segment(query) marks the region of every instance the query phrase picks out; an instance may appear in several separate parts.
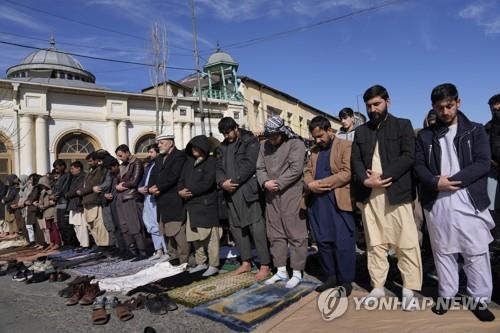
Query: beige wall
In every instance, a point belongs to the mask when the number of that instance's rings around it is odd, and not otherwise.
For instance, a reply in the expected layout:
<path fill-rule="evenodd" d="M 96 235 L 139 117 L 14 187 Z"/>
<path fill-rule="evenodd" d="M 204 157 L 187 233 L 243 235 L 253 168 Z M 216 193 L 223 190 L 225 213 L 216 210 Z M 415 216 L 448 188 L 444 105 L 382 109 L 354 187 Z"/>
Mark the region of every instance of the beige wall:
<path fill-rule="evenodd" d="M 316 116 L 322 114 L 315 110 L 286 96 L 256 84 L 248 80 L 244 80 L 244 86 L 241 90 L 245 98 L 244 102 L 247 112 L 247 120 L 250 130 L 259 133 L 263 132 L 264 124 L 267 119 L 268 114 L 268 110 L 276 111 L 295 132 L 305 138 L 309 138 L 308 121 Z M 342 126 L 335 118 L 330 116 L 329 119 L 334 129 L 338 129 Z"/>

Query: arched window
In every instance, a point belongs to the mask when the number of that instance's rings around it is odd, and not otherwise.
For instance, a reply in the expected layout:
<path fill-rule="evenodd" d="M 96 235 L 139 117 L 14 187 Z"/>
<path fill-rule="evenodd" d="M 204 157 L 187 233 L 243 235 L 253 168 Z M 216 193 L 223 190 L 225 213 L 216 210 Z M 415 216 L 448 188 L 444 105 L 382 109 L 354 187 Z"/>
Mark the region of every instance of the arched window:
<path fill-rule="evenodd" d="M 68 167 L 72 162 L 77 161 L 81 161 L 85 167 L 86 163 L 85 159 L 87 155 L 93 152 L 98 149 L 97 142 L 90 136 L 86 134 L 82 133 L 72 133 L 63 137 L 60 141 L 58 145 L 57 152 L 57 159 L 61 159 L 65 161 Z"/>
<path fill-rule="evenodd" d="M 13 171 L 13 149 L 9 149 L 11 148 L 10 141 L 0 133 L 0 179 L 3 180 L 5 179 L 7 175 L 11 174 Z"/>
<path fill-rule="evenodd" d="M 138 158 L 143 159 L 147 157 L 147 147 L 156 142 L 155 139 L 155 134 L 150 133 L 152 134 L 147 134 L 141 137 L 137 142 L 135 148 L 135 154 Z"/>

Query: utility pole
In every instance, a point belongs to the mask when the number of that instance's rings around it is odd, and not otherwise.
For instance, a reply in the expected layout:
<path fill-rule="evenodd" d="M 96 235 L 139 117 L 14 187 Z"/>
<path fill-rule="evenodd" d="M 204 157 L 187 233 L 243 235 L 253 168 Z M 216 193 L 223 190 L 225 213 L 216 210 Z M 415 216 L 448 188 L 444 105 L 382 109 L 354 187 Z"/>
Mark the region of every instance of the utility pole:
<path fill-rule="evenodd" d="M 199 52 L 197 40 L 197 35 L 196 22 L 195 11 L 194 0 L 190 0 L 192 19 L 193 38 L 195 58 L 196 67 L 197 75 L 197 86 L 199 97 L 199 109 L 201 117 L 202 134 L 206 136 L 205 123 L 205 117 L 204 115 L 203 104 L 201 86 L 201 73 L 199 61 Z"/>

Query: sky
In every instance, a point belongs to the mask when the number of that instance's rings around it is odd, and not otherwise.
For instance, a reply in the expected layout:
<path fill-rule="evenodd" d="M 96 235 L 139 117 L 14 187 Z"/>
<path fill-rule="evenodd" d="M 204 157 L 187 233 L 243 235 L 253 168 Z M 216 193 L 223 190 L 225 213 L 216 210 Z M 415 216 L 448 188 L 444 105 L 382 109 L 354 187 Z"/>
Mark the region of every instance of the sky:
<path fill-rule="evenodd" d="M 472 120 L 484 123 L 491 118 L 487 102 L 491 96 L 500 92 L 500 0 L 417 0 L 397 1 L 383 8 L 354 15 L 306 30 L 236 48 L 232 44 L 331 19 L 384 3 L 384 0 L 194 0 L 202 65 L 219 42 L 222 50 L 228 52 L 239 64 L 238 75 L 246 75 L 289 94 L 321 110 L 336 115 L 341 108 L 348 107 L 366 113 L 362 99 L 363 92 L 373 84 L 386 86 L 391 99 L 390 112 L 400 117 L 409 118 L 415 127 L 420 127 L 427 111 L 431 108 L 430 95 L 432 88 L 441 83 L 450 82 L 457 86 L 462 100 L 462 111 Z M 49 47 L 48 39 L 53 33 L 59 50 L 81 54 L 137 62 L 151 62 L 149 37 L 152 23 L 157 22 L 166 27 L 168 43 L 168 66 L 194 68 L 191 9 L 187 0 L 0 0 L 0 40 L 38 47 Z M 76 57 L 84 67 L 95 75 L 97 84 L 116 90 L 136 92 L 152 84 L 148 67 L 99 61 Z M 32 50 L 0 44 L 0 75 L 5 78 L 7 68 L 20 62 Z M 168 70 L 168 79 L 177 80 L 187 75 L 190 71 Z"/>

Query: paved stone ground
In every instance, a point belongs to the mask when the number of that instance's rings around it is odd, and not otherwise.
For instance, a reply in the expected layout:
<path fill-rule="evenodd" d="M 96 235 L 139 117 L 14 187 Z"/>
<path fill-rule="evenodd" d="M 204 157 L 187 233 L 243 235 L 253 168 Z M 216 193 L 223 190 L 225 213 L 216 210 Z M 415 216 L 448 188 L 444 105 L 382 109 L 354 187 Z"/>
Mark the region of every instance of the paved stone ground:
<path fill-rule="evenodd" d="M 224 325 L 204 318 L 186 313 L 187 308 L 180 305 L 178 310 L 162 316 L 153 315 L 146 310 L 135 311 L 135 317 L 129 321 L 123 323 L 117 319 L 112 309 L 107 312 L 111 314 L 109 322 L 103 326 L 94 326 L 91 322 L 92 306 L 65 306 L 65 299 L 58 296 L 56 292 L 65 287 L 65 283 L 53 283 L 45 282 L 27 285 L 21 282 L 12 281 L 10 276 L 2 276 L 0 280 L 0 333 L 63 333 L 67 332 L 76 333 L 113 332 L 142 333 L 146 326 L 152 326 L 158 333 L 167 332 L 199 332 L 208 333 L 212 332 L 223 333 L 232 331 Z M 366 257 L 358 256 L 356 285 L 354 289 L 366 291 L 369 287 L 369 277 L 366 268 Z M 401 290 L 400 279 L 390 278 L 398 271 L 393 261 L 386 286 L 388 295 L 399 295 Z M 311 256 L 308 260 L 306 270 L 307 274 L 316 278 L 321 273 L 318 256 Z M 423 296 L 436 296 L 436 281 L 425 279 L 422 292 L 415 295 L 419 298 Z M 494 302 L 489 306 L 499 308 L 500 297 L 498 286 L 499 281 L 495 279 Z M 117 295 L 121 299 L 128 298 L 121 295 Z"/>
<path fill-rule="evenodd" d="M 134 311 L 134 318 L 126 322 L 119 321 L 112 310 L 108 311 L 111 315 L 109 322 L 103 326 L 92 325 L 91 318 L 92 306 L 65 306 L 65 299 L 57 295 L 57 291 L 65 287 L 65 283 L 53 283 L 45 282 L 28 285 L 22 282 L 15 282 L 8 276 L 2 276 L 0 280 L 0 333 L 69 333 L 114 332 L 143 333 L 145 326 L 152 326 L 158 333 L 175 332 L 199 332 L 208 333 L 212 332 L 223 333 L 232 331 L 222 324 L 197 316 L 186 313 L 187 308 L 182 306 L 176 311 L 162 316 L 154 315 L 145 310 Z M 124 299 L 127 297 L 121 296 L 119 298 Z"/>

